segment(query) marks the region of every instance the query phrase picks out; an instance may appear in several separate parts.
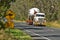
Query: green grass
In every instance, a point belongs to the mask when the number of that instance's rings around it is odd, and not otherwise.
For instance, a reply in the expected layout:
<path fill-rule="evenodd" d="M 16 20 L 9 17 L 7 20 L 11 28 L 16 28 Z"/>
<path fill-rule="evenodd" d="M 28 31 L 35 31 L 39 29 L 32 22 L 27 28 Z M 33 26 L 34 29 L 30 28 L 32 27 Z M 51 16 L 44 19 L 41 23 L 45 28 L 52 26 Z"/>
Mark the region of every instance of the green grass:
<path fill-rule="evenodd" d="M 10 34 L 12 34 L 16 39 L 21 40 L 32 40 L 32 38 L 28 35 L 22 31 L 17 29 L 10 29 Z M 5 32 L 8 33 L 9 33 L 9 29 L 6 29 Z"/>

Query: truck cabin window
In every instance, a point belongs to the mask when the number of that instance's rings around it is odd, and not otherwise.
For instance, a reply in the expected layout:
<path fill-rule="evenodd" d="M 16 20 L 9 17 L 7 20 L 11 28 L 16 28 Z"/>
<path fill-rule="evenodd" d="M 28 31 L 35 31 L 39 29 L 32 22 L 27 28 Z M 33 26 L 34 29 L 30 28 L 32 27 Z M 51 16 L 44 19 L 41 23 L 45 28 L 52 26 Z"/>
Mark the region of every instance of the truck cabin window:
<path fill-rule="evenodd" d="M 37 17 L 44 17 L 45 15 L 36 14 Z"/>

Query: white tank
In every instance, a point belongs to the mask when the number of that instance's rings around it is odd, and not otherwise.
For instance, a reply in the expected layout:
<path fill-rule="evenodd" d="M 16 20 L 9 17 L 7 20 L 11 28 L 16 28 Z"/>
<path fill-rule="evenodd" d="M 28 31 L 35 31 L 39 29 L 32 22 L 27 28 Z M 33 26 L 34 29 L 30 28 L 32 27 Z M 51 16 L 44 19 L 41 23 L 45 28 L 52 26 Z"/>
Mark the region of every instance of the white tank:
<path fill-rule="evenodd" d="M 32 15 L 30 16 L 34 15 L 35 10 L 38 14 L 40 11 L 38 8 L 31 8 L 29 11 L 29 15 Z"/>

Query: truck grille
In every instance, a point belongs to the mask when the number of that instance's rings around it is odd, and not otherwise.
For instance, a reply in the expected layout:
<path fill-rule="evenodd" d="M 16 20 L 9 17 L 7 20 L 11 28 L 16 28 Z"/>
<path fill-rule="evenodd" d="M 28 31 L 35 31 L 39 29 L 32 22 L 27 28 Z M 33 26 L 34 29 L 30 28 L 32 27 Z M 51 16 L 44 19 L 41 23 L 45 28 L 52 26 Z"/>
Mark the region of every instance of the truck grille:
<path fill-rule="evenodd" d="M 42 23 L 44 19 L 42 18 L 40 18 L 38 19 L 40 23 Z"/>

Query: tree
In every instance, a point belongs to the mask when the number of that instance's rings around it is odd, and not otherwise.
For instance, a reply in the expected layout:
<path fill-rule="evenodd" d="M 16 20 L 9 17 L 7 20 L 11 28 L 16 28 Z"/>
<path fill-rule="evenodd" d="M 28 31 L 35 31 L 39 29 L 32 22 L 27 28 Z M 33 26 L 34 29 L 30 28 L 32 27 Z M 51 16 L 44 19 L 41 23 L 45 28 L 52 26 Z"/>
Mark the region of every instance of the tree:
<path fill-rule="evenodd" d="M 27 19 L 28 11 L 30 8 L 36 7 L 40 9 L 40 12 L 44 12 L 46 15 L 46 19 L 48 19 L 48 21 L 60 20 L 59 16 L 60 18 L 60 0 L 16 0 L 16 2 L 12 4 L 11 9 L 17 14 L 16 17 L 18 17 L 18 20 L 26 20 Z"/>
<path fill-rule="evenodd" d="M 15 2 L 15 0 L 0 0 L 0 27 L 4 28 L 2 27 L 5 27 L 1 25 L 4 25 L 3 21 L 2 21 L 5 16 L 7 10 L 10 8 L 11 2 Z"/>

